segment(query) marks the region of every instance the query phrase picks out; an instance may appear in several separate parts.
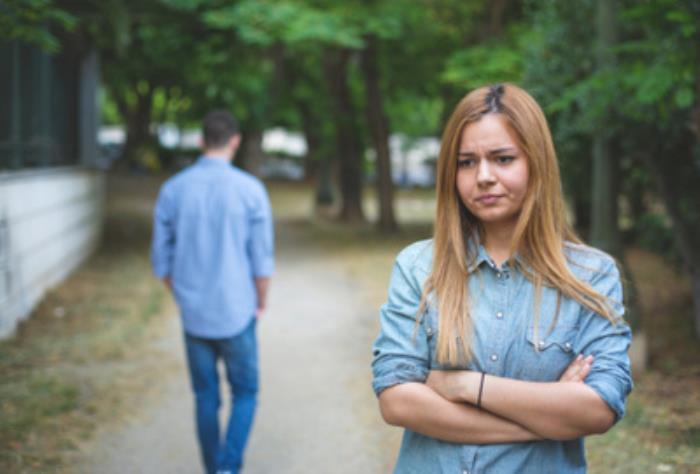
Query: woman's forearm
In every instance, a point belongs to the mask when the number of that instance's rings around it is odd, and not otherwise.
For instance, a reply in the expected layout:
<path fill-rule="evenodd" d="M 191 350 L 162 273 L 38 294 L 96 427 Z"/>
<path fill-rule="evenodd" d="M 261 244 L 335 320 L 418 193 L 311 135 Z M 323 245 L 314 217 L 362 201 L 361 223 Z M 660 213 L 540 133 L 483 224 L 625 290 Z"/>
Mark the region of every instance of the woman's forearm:
<path fill-rule="evenodd" d="M 614 413 L 593 389 L 582 383 L 572 382 L 531 382 L 486 375 L 484 381 L 481 402 L 482 408 L 501 417 L 514 422 L 548 439 L 564 440 L 607 431 L 614 423 Z M 480 372 L 461 372 L 461 399 L 471 404 L 476 404 L 481 377 Z"/>
<path fill-rule="evenodd" d="M 387 422 L 442 441 L 464 444 L 489 444 L 532 441 L 543 438 L 517 424 L 490 413 L 465 404 L 450 402 L 422 383 L 407 383 L 391 387 L 383 391 L 379 398 L 382 415 Z"/>

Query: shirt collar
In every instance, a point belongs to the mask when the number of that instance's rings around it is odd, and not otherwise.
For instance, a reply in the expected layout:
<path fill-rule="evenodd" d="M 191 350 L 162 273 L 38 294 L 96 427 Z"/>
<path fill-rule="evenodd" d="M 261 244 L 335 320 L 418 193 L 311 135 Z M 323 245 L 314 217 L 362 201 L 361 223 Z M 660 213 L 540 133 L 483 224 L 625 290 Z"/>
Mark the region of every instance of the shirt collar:
<path fill-rule="evenodd" d="M 472 273 L 476 269 L 481 266 L 484 262 L 488 262 L 490 259 L 485 249 L 481 243 L 478 233 L 475 232 L 467 242 L 468 254 L 475 257 L 469 262 L 467 267 L 468 273 Z"/>
<path fill-rule="evenodd" d="M 484 263 L 486 263 L 493 268 L 497 269 L 496 265 L 488 254 L 480 240 L 478 233 L 468 240 L 469 255 L 475 255 L 474 259 L 468 263 L 467 269 L 468 273 L 472 273 Z M 513 259 L 522 265 L 524 262 L 519 252 L 515 254 Z M 510 265 L 506 264 L 504 270 L 509 269 Z"/>
<path fill-rule="evenodd" d="M 478 244 L 478 248 L 476 250 L 476 256 L 468 265 L 468 272 L 471 273 L 478 268 L 484 263 L 487 263 L 492 266 L 495 266 L 486 251 L 482 244 Z"/>
<path fill-rule="evenodd" d="M 211 166 L 209 165 L 218 166 L 230 166 L 231 162 L 218 157 L 212 157 L 205 155 L 201 155 L 197 161 L 197 164 L 202 165 Z"/>

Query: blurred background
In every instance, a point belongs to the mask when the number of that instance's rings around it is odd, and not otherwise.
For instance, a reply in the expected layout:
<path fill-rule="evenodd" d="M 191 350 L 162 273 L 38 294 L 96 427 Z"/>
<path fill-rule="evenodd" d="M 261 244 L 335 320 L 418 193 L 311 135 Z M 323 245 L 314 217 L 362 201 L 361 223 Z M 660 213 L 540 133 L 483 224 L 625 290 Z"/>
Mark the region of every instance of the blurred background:
<path fill-rule="evenodd" d="M 274 206 L 279 261 L 269 312 L 262 331 L 263 387 L 260 413 L 251 444 L 247 472 L 388 472 L 397 453 L 400 431 L 382 425 L 370 386 L 370 349 L 394 256 L 406 243 L 431 236 L 436 162 L 442 127 L 458 100 L 470 89 L 493 82 L 513 82 L 530 91 L 544 109 L 554 136 L 571 220 L 584 240 L 613 254 L 624 268 L 628 319 L 636 335 L 631 353 L 636 376 L 626 418 L 607 434 L 587 441 L 591 472 L 700 472 L 700 61 L 700 3 L 696 0 L 581 0 L 577 2 L 509 0 L 1 0 L 0 17 L 0 472 L 195 472 L 199 469 L 176 309 L 162 286 L 150 276 L 148 249 L 152 208 L 160 183 L 198 157 L 199 121 L 212 108 L 229 108 L 240 122 L 244 141 L 234 163 L 265 180 Z"/>

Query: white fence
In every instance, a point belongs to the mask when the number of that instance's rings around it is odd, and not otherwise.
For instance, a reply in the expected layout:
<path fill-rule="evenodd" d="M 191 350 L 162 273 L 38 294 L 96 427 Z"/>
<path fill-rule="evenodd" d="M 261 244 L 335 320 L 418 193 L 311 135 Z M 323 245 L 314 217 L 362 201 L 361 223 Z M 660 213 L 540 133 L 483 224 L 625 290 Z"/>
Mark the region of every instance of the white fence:
<path fill-rule="evenodd" d="M 104 184 L 104 174 L 96 171 L 73 167 L 0 173 L 0 339 L 13 334 L 19 321 L 28 316 L 48 289 L 60 282 L 94 250 L 99 241 L 103 218 Z"/>

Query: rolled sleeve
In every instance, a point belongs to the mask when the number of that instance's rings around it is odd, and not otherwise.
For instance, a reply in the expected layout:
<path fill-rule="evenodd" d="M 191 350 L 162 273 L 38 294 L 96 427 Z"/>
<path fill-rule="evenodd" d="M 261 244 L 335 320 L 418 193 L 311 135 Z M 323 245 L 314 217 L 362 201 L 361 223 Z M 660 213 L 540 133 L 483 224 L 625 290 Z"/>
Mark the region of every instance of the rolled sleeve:
<path fill-rule="evenodd" d="M 175 236 L 171 205 L 167 190 L 164 187 L 159 194 L 154 211 L 154 218 L 151 251 L 151 263 L 155 276 L 162 279 L 171 275 L 175 241 Z"/>
<path fill-rule="evenodd" d="M 613 325 L 609 320 L 587 309 L 583 309 L 584 313 L 582 320 L 582 336 L 580 352 L 586 355 L 593 355 L 594 359 L 591 371 L 585 381 L 615 413 L 615 423 L 624 416 L 626 399 L 633 387 L 628 352 L 631 341 L 631 330 L 622 317 L 624 312 L 622 287 L 618 270 L 612 258 L 607 266 L 592 279 L 591 285 L 602 294 L 608 297 L 618 318 L 617 323 Z"/>
<path fill-rule="evenodd" d="M 380 332 L 373 346 L 373 388 L 377 396 L 385 389 L 395 385 L 410 382 L 424 382 L 429 372 L 429 349 L 423 324 L 416 325 L 416 318 L 421 294 L 420 287 L 414 276 L 407 271 L 406 265 L 402 263 L 402 255 L 398 257 L 392 272 L 387 303 L 383 305 L 380 311 Z"/>
<path fill-rule="evenodd" d="M 250 239 L 248 245 L 248 251 L 250 259 L 253 276 L 256 278 L 262 278 L 271 276 L 274 271 L 274 233 L 272 212 L 268 197 L 264 188 L 261 183 L 257 188 L 256 197 L 250 210 Z"/>

